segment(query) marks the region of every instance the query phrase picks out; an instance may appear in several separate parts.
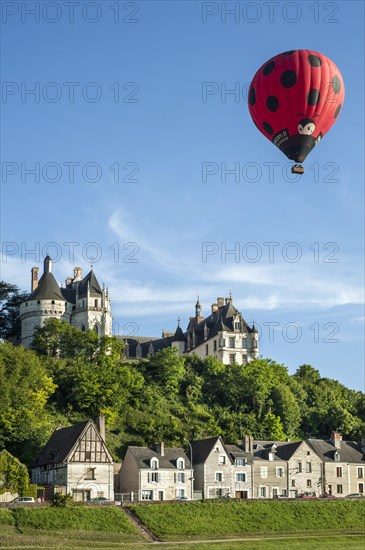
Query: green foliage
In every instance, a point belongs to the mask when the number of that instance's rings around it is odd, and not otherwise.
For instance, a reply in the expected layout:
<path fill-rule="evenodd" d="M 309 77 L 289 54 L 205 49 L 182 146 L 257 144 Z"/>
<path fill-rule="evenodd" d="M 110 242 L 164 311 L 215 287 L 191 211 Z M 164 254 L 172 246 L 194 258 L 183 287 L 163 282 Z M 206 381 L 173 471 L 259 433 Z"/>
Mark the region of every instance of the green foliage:
<path fill-rule="evenodd" d="M 20 303 L 24 301 L 28 296 L 28 294 L 24 292 L 20 293 L 19 289 L 14 285 L 1 281 L 0 282 L 0 339 L 9 339 L 11 338 L 16 340 L 20 337 L 21 327 L 19 316 L 19 311 Z"/>
<path fill-rule="evenodd" d="M 15 522 L 12 514 L 11 510 L 4 508 L 0 508 L 0 524 L 1 526 L 8 525 L 14 525 Z"/>
<path fill-rule="evenodd" d="M 210 502 L 180 503 L 172 505 L 164 504 L 157 506 L 135 505 L 130 507 L 134 514 L 156 535 L 165 539 L 177 536 L 216 536 L 239 535 L 244 533 L 273 532 L 327 531 L 331 529 L 352 530 L 363 531 L 363 521 L 365 510 L 365 502 L 342 501 L 322 502 L 246 502 L 228 501 L 224 503 Z"/>
<path fill-rule="evenodd" d="M 29 487 L 29 478 L 28 471 L 25 465 L 7 451 L 4 448 L 0 453 L 0 493 L 8 491 L 13 493 L 17 493 L 21 496 L 27 495 Z"/>
<path fill-rule="evenodd" d="M 5 448 L 27 464 L 33 459 L 41 444 L 45 442 L 50 431 L 50 424 L 46 407 L 48 398 L 55 391 L 55 384 L 47 372 L 44 363 L 37 354 L 21 347 L 16 347 L 4 341 L 0 346 L 0 385 L 1 389 L 0 412 L 0 448 Z"/>
<path fill-rule="evenodd" d="M 73 499 L 71 494 L 63 495 L 60 493 L 56 493 L 54 496 L 52 503 L 52 506 L 60 508 L 70 507 L 75 505 L 75 503 Z"/>
<path fill-rule="evenodd" d="M 102 507 L 95 507 L 75 506 L 66 508 L 52 507 L 32 508 L 22 507 L 18 507 L 13 510 L 16 524 L 19 529 L 30 528 L 44 530 L 63 530 L 67 531 L 72 530 L 97 531 L 120 533 L 133 533 L 136 531 L 121 510 L 114 506 Z"/>

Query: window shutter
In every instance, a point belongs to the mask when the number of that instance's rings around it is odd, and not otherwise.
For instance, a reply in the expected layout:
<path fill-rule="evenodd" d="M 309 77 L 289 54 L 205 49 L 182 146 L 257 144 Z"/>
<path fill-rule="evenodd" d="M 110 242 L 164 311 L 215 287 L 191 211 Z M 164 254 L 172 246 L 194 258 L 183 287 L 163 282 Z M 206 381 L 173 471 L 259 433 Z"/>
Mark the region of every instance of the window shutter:
<path fill-rule="evenodd" d="M 150 481 L 150 473 L 148 473 L 148 484 Z"/>
<path fill-rule="evenodd" d="M 182 476 L 182 482 L 185 483 L 185 473 L 183 473 Z"/>
<path fill-rule="evenodd" d="M 176 473 L 174 473 L 174 482 L 175 484 L 177 480 L 176 479 Z"/>

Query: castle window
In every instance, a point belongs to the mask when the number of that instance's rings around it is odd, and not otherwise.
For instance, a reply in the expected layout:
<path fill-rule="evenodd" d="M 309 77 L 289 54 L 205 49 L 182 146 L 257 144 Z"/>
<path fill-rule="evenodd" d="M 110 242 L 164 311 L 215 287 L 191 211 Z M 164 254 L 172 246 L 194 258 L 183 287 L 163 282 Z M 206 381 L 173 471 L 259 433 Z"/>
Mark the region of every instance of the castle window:
<path fill-rule="evenodd" d="M 209 353 L 209 348 L 207 343 L 206 345 L 206 355 L 210 354 Z"/>
<path fill-rule="evenodd" d="M 230 364 L 234 364 L 236 360 L 235 354 L 233 353 L 234 354 L 229 354 L 229 360 Z"/>
<path fill-rule="evenodd" d="M 242 345 L 243 349 L 247 349 L 247 338 L 243 338 L 242 341 Z"/>
<path fill-rule="evenodd" d="M 55 302 L 53 299 L 51 302 L 54 306 Z"/>
<path fill-rule="evenodd" d="M 81 328 L 82 332 L 85 332 L 86 328 L 85 330 L 85 325 L 81 325 L 83 326 Z"/>
<path fill-rule="evenodd" d="M 217 351 L 217 342 L 215 339 L 213 343 L 214 345 L 214 351 Z"/>
<path fill-rule="evenodd" d="M 235 338 L 233 337 L 229 337 L 229 347 L 231 348 L 235 348 Z"/>
<path fill-rule="evenodd" d="M 40 304 L 41 303 L 40 300 L 37 300 L 37 304 Z"/>
<path fill-rule="evenodd" d="M 98 307 L 98 299 L 95 299 L 94 302 L 94 307 Z"/>
<path fill-rule="evenodd" d="M 25 307 L 28 307 L 28 302 L 26 302 L 25 305 Z"/>
<path fill-rule="evenodd" d="M 95 325 L 94 328 L 94 332 L 98 335 L 99 334 L 99 330 L 98 325 Z"/>

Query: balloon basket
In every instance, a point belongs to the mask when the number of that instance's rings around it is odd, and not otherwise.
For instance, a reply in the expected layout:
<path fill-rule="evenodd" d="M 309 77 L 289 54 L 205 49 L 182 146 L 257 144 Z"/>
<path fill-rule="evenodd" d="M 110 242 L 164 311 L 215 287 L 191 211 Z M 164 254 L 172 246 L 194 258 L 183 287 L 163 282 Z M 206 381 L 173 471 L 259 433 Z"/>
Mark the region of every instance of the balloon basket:
<path fill-rule="evenodd" d="M 291 169 L 291 173 L 296 174 L 304 174 L 304 167 L 298 164 L 295 164 Z"/>

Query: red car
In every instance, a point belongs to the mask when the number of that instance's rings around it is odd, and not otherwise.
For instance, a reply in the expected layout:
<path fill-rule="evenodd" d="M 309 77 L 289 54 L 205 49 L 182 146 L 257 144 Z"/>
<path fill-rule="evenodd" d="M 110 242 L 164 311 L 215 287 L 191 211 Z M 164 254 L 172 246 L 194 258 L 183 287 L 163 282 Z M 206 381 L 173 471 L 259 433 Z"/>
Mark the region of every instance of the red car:
<path fill-rule="evenodd" d="M 315 492 L 305 492 L 298 496 L 298 499 L 316 499 L 318 498 Z"/>
<path fill-rule="evenodd" d="M 337 497 L 328 493 L 323 493 L 325 494 L 320 495 L 320 498 L 327 499 L 337 499 Z"/>

